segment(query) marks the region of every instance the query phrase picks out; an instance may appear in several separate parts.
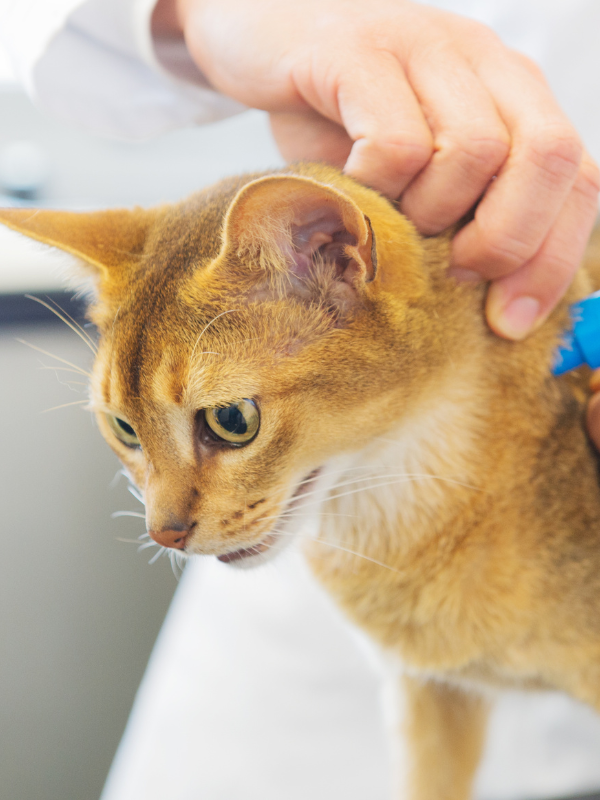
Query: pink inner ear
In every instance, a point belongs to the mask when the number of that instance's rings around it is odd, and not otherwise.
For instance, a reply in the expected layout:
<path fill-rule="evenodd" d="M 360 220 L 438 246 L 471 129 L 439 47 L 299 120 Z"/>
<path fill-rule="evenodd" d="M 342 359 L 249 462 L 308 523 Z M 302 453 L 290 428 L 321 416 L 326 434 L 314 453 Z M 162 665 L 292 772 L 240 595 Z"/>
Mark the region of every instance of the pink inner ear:
<path fill-rule="evenodd" d="M 291 226 L 292 240 L 292 246 L 286 254 L 289 258 L 292 271 L 295 275 L 301 278 L 307 278 L 311 272 L 311 267 L 315 253 L 320 252 L 324 260 L 335 264 L 338 276 L 342 276 L 348 261 L 344 251 L 347 244 L 356 245 L 356 237 L 347 231 L 337 210 L 327 205 L 321 205 L 307 213 L 297 214 Z"/>

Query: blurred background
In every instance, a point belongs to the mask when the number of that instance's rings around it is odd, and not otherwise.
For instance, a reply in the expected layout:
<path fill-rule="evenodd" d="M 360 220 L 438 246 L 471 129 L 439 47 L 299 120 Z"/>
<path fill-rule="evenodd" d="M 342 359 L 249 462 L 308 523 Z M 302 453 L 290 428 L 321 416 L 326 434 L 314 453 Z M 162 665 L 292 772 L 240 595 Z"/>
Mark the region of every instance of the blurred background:
<path fill-rule="evenodd" d="M 3 550 L 0 568 L 0 794 L 1 800 L 95 800 L 99 795 L 152 646 L 177 583 L 169 562 L 164 558 L 148 566 L 153 550 L 138 552 L 136 539 L 145 530 L 142 518 L 111 518 L 112 511 L 141 511 L 141 505 L 128 493 L 125 478 L 114 478 L 120 466 L 95 429 L 91 415 L 75 402 L 86 398 L 85 374 L 91 363 L 91 352 L 71 330 L 24 294 L 52 299 L 77 318 L 82 309 L 61 291 L 60 256 L 0 228 L 0 521 Z M 263 116 L 253 112 L 205 128 L 180 131 L 143 145 L 106 141 L 77 131 L 39 113 L 12 79 L 7 61 L 0 52 L 0 205 L 38 205 L 79 209 L 110 206 L 147 205 L 177 199 L 228 174 L 278 165 L 279 159 Z M 44 355 L 19 339 L 54 355 Z"/>

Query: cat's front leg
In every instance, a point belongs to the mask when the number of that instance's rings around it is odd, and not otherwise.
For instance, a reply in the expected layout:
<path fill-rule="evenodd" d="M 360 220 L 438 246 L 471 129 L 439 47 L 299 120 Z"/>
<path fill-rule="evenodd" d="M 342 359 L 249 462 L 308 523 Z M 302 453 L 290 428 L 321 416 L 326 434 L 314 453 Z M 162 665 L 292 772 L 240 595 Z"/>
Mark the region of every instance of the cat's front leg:
<path fill-rule="evenodd" d="M 470 800 L 473 780 L 482 752 L 489 706 L 481 696 L 437 681 L 421 679 L 397 674 L 390 685 L 385 704 L 391 712 L 389 719 L 392 736 L 392 755 L 395 777 L 394 800 Z M 389 709 L 390 702 L 394 703 L 395 709 Z"/>

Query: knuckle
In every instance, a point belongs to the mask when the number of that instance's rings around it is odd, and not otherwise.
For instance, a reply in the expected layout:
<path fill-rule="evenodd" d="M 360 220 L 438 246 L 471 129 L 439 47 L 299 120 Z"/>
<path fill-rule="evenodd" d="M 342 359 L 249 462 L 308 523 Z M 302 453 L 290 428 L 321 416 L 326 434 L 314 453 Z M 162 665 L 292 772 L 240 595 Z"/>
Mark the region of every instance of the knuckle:
<path fill-rule="evenodd" d="M 500 165 L 504 163 L 510 153 L 510 144 L 507 137 L 496 131 L 475 135 L 471 134 L 459 139 L 457 137 L 449 141 L 446 146 L 448 159 L 461 164 L 470 171 L 481 172 L 492 175 Z"/>
<path fill-rule="evenodd" d="M 501 41 L 497 34 L 490 28 L 486 25 L 476 20 L 465 17 L 461 17 L 452 21 L 460 25 L 460 31 L 467 41 L 477 44 L 480 48 L 484 49 L 493 46 L 501 45 Z"/>
<path fill-rule="evenodd" d="M 415 174 L 421 170 L 428 162 L 432 156 L 433 150 L 432 144 L 424 138 L 416 136 L 411 137 L 407 136 L 400 140 L 383 142 L 379 143 L 379 147 L 404 172 Z"/>
<path fill-rule="evenodd" d="M 526 262 L 534 255 L 535 251 L 532 245 L 515 235 L 501 230 L 494 229 L 483 232 L 483 258 L 497 267 L 501 267 L 508 272 L 512 271 Z"/>
<path fill-rule="evenodd" d="M 551 183 L 563 182 L 565 180 L 573 180 L 577 174 L 583 157 L 583 145 L 576 133 L 569 127 L 563 128 L 554 128 L 536 135 L 529 146 L 527 155 L 548 178 Z"/>

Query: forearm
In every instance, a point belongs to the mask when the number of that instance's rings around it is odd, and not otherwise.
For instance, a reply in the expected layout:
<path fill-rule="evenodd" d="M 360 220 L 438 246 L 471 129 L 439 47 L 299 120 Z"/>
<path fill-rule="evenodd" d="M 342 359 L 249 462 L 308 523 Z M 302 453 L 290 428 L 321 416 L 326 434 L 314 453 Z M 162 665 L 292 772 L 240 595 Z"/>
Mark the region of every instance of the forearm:
<path fill-rule="evenodd" d="M 145 139 L 172 129 L 214 121 L 242 111 L 244 107 L 210 89 L 184 48 L 185 70 L 173 71 L 158 57 L 151 34 L 152 0 L 41 0 L 37 5 L 15 3 L 2 20 L 1 30 L 22 82 L 34 100 L 52 114 L 99 135 L 132 140 Z M 31 10 L 35 11 L 35 25 L 31 21 Z"/>

